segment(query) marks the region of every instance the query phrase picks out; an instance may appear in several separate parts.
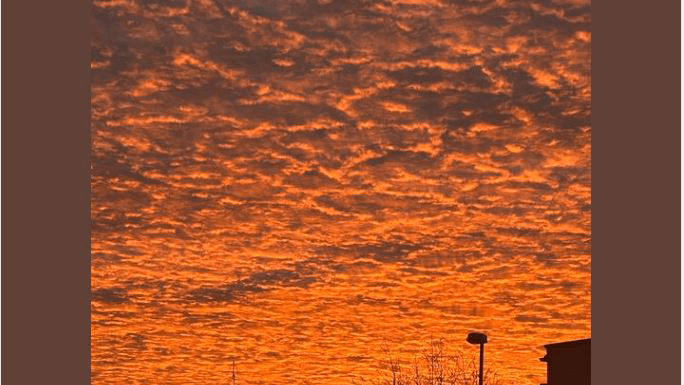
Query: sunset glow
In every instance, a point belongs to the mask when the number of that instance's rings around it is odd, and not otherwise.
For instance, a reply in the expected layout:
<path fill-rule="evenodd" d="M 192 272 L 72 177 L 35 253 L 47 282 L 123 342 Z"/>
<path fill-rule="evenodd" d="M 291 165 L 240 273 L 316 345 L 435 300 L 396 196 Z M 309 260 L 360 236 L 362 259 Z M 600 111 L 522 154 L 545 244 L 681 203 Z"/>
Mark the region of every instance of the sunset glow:
<path fill-rule="evenodd" d="M 590 4 L 580 0 L 515 1 L 385 0 L 186 0 L 95 0 L 92 12 L 92 283 L 91 348 L 92 384 L 230 384 L 234 359 L 238 384 L 274 384 L 349 385 L 378 377 L 385 346 L 408 361 L 421 352 L 432 338 L 444 338 L 450 348 L 476 358 L 477 350 L 464 339 L 474 329 L 488 334 L 487 364 L 496 369 L 503 385 L 537 385 L 545 381 L 544 343 L 591 337 L 591 147 Z"/>

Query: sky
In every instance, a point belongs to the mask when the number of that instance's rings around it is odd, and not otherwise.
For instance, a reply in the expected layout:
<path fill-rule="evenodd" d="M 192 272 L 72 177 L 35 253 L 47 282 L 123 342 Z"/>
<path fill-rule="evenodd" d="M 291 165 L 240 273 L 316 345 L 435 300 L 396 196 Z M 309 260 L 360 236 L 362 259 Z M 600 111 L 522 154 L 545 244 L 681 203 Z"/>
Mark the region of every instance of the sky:
<path fill-rule="evenodd" d="M 239 384 L 352 384 L 374 379 L 383 368 L 383 348 L 408 361 L 421 352 L 433 338 L 444 338 L 449 348 L 475 358 L 478 350 L 464 340 L 469 331 L 484 331 L 489 337 L 485 361 L 505 384 L 530 385 L 545 381 L 544 344 L 591 336 L 591 250 L 590 3 L 579 0 L 281 0 L 94 0 L 92 9 L 91 100 L 91 245 L 91 360 L 93 384 L 229 384 L 234 360 Z"/>

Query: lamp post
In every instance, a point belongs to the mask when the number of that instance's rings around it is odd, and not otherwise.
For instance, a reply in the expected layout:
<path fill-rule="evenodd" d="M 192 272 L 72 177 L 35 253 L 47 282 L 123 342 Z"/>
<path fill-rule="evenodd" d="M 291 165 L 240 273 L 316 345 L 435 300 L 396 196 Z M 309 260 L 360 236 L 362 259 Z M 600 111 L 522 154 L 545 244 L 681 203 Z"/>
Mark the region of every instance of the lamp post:
<path fill-rule="evenodd" d="M 467 339 L 466 339 L 468 343 L 476 345 L 480 345 L 479 373 L 479 382 L 478 380 L 479 385 L 483 385 L 483 371 L 484 349 L 484 344 L 487 343 L 487 337 L 484 333 L 473 332 L 468 334 Z"/>

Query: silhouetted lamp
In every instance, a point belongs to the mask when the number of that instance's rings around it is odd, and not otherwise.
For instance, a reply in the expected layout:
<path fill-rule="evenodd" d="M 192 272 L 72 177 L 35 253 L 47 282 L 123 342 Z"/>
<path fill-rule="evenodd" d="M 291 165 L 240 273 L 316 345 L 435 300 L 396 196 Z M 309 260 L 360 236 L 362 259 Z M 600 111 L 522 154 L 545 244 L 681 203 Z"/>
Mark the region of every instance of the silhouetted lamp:
<path fill-rule="evenodd" d="M 484 349 L 484 344 L 487 343 L 487 337 L 484 333 L 473 332 L 468 334 L 467 339 L 466 339 L 468 343 L 476 345 L 480 344 L 480 349 L 479 372 L 479 382 L 478 380 L 479 385 L 483 385 L 483 371 Z"/>

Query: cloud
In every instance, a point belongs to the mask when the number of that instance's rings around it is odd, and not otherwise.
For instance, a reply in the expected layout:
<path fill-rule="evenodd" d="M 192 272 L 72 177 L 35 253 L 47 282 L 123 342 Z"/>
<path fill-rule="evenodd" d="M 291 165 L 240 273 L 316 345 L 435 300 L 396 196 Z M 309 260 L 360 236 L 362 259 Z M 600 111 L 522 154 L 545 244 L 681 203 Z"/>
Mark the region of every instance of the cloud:
<path fill-rule="evenodd" d="M 588 1 L 401 0 L 181 1 L 97 0 L 93 3 L 91 57 L 91 188 L 93 320 L 93 382 L 218 383 L 231 375 L 230 357 L 238 357 L 244 383 L 346 383 L 351 378 L 374 375 L 368 361 L 383 338 L 410 349 L 427 334 L 452 335 L 474 328 L 502 337 L 491 362 L 505 363 L 502 375 L 511 383 L 542 380 L 544 366 L 532 367 L 539 346 L 549 339 L 582 337 L 590 331 L 591 213 L 591 6 Z M 340 366 L 331 370 L 328 357 L 339 357 Z"/>
<path fill-rule="evenodd" d="M 317 281 L 316 277 L 304 276 L 297 272 L 284 269 L 277 269 L 254 272 L 245 279 L 239 280 L 219 288 L 205 287 L 194 289 L 190 291 L 188 297 L 191 301 L 200 302 L 231 302 L 243 299 L 245 295 L 253 294 L 284 287 L 291 287 L 306 288 Z"/>
<path fill-rule="evenodd" d="M 106 303 L 117 304 L 129 302 L 130 300 L 127 295 L 126 290 L 122 288 L 99 288 L 91 291 L 91 299 L 95 301 Z"/>

